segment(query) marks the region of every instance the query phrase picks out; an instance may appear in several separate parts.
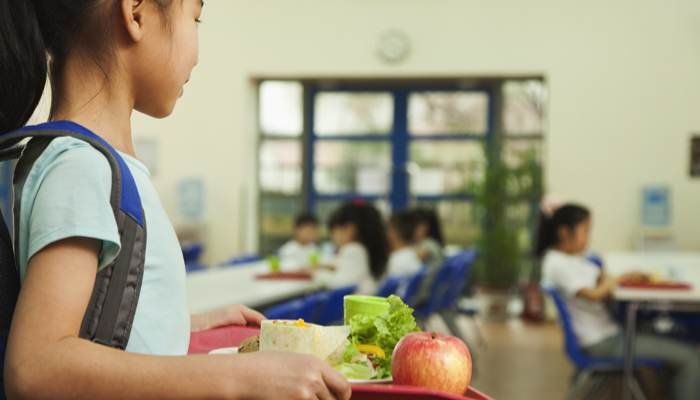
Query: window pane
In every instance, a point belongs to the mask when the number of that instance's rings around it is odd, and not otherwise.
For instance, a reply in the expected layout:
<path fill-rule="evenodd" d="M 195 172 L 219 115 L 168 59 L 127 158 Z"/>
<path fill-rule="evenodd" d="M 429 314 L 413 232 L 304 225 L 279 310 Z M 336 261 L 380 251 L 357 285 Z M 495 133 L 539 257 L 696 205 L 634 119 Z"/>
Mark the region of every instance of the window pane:
<path fill-rule="evenodd" d="M 502 89 L 504 98 L 503 109 L 503 121 L 506 134 L 541 134 L 545 131 L 544 111 L 547 99 L 547 90 L 542 81 L 536 80 L 530 80 L 526 81 L 509 81 L 503 84 Z"/>
<path fill-rule="evenodd" d="M 502 159 L 511 167 L 518 167 L 530 164 L 534 164 L 541 168 L 543 160 L 543 144 L 541 140 L 523 139 L 508 139 L 503 141 Z"/>
<path fill-rule="evenodd" d="M 291 238 L 294 220 L 301 210 L 299 198 L 295 197 L 271 196 L 261 195 L 261 222 L 260 226 L 261 234 L 261 254 L 271 254 L 287 241 Z"/>
<path fill-rule="evenodd" d="M 409 127 L 409 132 L 414 135 L 474 134 L 486 134 L 488 127 L 488 94 L 481 92 L 415 92 L 410 94 L 408 111 Z"/>
<path fill-rule="evenodd" d="M 346 193 L 355 193 L 365 195 L 382 195 L 388 193 L 389 175 L 391 168 L 391 147 L 388 142 L 316 141 L 314 151 L 314 183 L 316 191 L 323 194 Z"/>
<path fill-rule="evenodd" d="M 260 151 L 260 186 L 262 191 L 267 192 L 290 194 L 296 194 L 300 193 L 302 180 L 302 150 L 300 140 L 265 140 L 261 142 Z"/>
<path fill-rule="evenodd" d="M 315 99 L 314 132 L 319 136 L 357 135 L 380 134 L 389 134 L 392 128 L 393 116 L 393 97 L 391 93 L 382 92 L 360 93 L 338 92 L 321 92 L 316 95 Z"/>
<path fill-rule="evenodd" d="M 486 161 L 482 141 L 413 141 L 410 146 L 410 160 L 419 166 L 413 171 L 409 168 L 411 182 L 410 187 L 411 195 L 435 195 L 465 192 L 470 181 L 482 179 Z"/>
<path fill-rule="evenodd" d="M 437 212 L 440 219 L 442 230 L 446 245 L 458 245 L 462 247 L 473 246 L 481 233 L 481 229 L 478 222 L 475 218 L 474 208 L 472 203 L 468 201 L 440 201 L 435 203 L 423 203 L 434 207 Z"/>
<path fill-rule="evenodd" d="M 293 81 L 263 81 L 260 86 L 259 98 L 260 116 L 260 128 L 264 134 L 288 136 L 300 136 L 303 130 L 302 101 L 303 88 L 300 82 Z"/>

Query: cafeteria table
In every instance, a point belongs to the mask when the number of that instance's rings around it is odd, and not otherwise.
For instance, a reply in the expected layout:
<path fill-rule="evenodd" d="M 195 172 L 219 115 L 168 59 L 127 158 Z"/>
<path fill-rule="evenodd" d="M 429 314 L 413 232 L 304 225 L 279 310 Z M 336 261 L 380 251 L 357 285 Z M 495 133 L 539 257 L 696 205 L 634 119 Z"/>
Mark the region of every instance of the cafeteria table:
<path fill-rule="evenodd" d="M 352 384 L 352 400 L 436 400 L 440 399 L 453 400 L 494 400 L 470 386 L 464 396 L 456 396 L 432 389 L 388 384 L 376 384 L 372 385 L 360 384 Z M 260 329 L 256 327 L 227 326 L 206 331 L 192 333 L 188 354 L 206 354 L 216 348 L 235 347 L 248 337 L 259 335 Z"/>
<path fill-rule="evenodd" d="M 623 394 L 623 400 L 629 400 L 633 391 L 638 399 L 643 397 L 633 375 L 634 349 L 636 334 L 636 318 L 638 310 L 700 312 L 700 253 L 694 252 L 616 252 L 607 254 L 604 258 L 604 266 L 607 273 L 613 276 L 618 276 L 626 272 L 637 271 L 645 273 L 659 273 L 666 279 L 672 278 L 676 281 L 690 284 L 690 289 L 668 289 L 656 288 L 650 289 L 619 287 L 614 290 L 612 294 L 614 300 L 618 302 L 624 302 L 628 304 L 625 320 L 626 342 L 624 356 L 625 360 Z"/>
<path fill-rule="evenodd" d="M 256 279 L 256 277 L 270 272 L 270 265 L 265 260 L 229 267 L 221 267 L 188 273 L 187 278 L 187 291 L 190 313 L 197 313 L 205 312 L 215 308 L 231 304 L 240 303 L 252 308 L 260 308 L 274 303 L 301 296 L 309 292 L 318 290 L 319 286 L 315 284 L 310 280 L 290 279 Z"/>

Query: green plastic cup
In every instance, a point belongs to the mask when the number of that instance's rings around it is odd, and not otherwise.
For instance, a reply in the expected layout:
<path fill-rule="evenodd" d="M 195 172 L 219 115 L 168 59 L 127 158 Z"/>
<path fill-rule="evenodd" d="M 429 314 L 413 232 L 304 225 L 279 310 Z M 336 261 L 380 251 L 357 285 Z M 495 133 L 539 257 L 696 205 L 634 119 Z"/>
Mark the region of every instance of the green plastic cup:
<path fill-rule="evenodd" d="M 272 255 L 265 258 L 268 262 L 272 273 L 276 273 L 279 271 L 279 267 L 280 261 L 278 257 L 274 255 Z"/>
<path fill-rule="evenodd" d="M 358 314 L 374 316 L 388 313 L 389 303 L 387 298 L 374 296 L 346 295 L 344 298 L 344 318 L 345 324 L 349 323 L 350 318 Z"/>

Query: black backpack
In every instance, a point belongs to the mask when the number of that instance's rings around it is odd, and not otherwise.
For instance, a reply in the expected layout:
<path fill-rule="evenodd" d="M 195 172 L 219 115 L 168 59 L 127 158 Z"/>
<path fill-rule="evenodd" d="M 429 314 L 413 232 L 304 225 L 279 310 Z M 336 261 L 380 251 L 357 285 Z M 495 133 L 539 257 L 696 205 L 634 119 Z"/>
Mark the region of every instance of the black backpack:
<path fill-rule="evenodd" d="M 34 163 L 54 138 L 68 136 L 83 140 L 105 155 L 111 167 L 112 175 L 111 204 L 119 231 L 121 246 L 119 254 L 112 262 L 97 273 L 91 298 L 84 316 L 80 331 L 80 337 L 111 347 L 124 350 L 127 345 L 138 301 L 143 276 L 146 244 L 146 223 L 138 191 L 133 176 L 121 156 L 104 140 L 87 129 L 75 123 L 64 121 L 56 121 L 28 127 L 0 136 L 0 162 L 20 158 L 15 168 L 13 183 L 14 189 L 14 232 L 17 239 L 19 232 L 19 210 L 24 183 Z M 0 346 L 0 355 L 3 368 L 0 372 L 0 378 L 4 368 L 5 351 L 13 315 L 20 289 L 20 279 L 15 257 L 18 248 L 13 246 L 5 220 L 0 212 L 0 335 L 2 339 Z M 32 146 L 15 145 L 27 137 L 32 137 Z"/>

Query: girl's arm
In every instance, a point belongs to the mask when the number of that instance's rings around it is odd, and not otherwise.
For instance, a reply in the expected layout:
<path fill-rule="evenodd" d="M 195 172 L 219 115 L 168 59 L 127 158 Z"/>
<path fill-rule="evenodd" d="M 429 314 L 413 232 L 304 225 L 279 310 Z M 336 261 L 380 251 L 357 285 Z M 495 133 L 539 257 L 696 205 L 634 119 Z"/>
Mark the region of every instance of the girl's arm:
<path fill-rule="evenodd" d="M 85 238 L 69 238 L 51 244 L 31 258 L 14 315 L 5 363 L 4 377 L 5 389 L 10 399 L 160 399 L 168 398 L 189 399 L 230 399 L 243 398 L 350 399 L 349 384 L 341 375 L 314 357 L 290 353 L 264 352 L 237 355 L 164 357 L 130 353 L 95 344 L 78 337 L 80 325 L 92 291 L 98 258 L 99 241 Z"/>
<path fill-rule="evenodd" d="M 629 281 L 639 280 L 643 275 L 637 272 L 628 273 L 620 276 L 617 278 L 613 278 L 602 272 L 598 284 L 594 289 L 585 288 L 580 290 L 575 294 L 578 296 L 593 301 L 599 301 L 603 300 L 611 294 L 614 289 L 622 283 Z"/>

